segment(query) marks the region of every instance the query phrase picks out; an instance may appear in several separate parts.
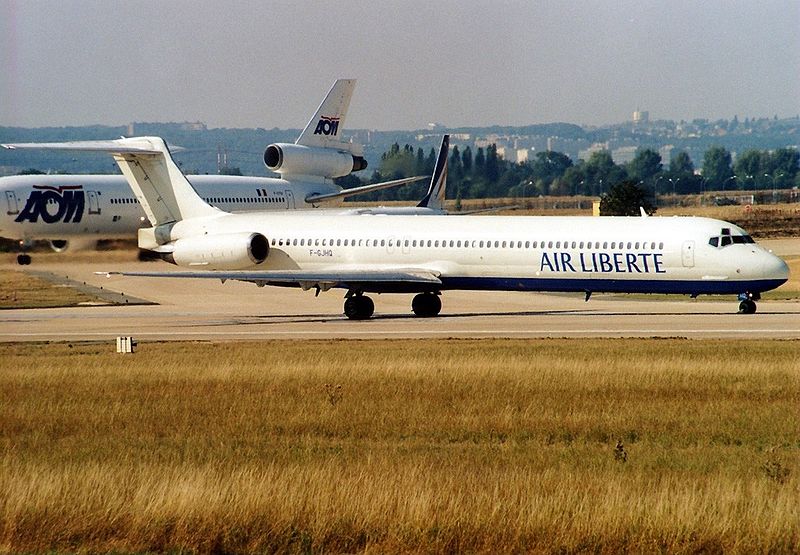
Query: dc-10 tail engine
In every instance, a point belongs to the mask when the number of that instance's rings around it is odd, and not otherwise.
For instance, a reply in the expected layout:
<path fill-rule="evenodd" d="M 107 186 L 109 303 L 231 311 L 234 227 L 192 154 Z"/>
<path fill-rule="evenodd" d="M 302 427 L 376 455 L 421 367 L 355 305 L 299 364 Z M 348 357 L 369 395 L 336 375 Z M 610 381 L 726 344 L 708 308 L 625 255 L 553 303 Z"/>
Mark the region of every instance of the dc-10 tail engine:
<path fill-rule="evenodd" d="M 348 175 L 353 172 L 364 170 L 367 166 L 367 162 L 363 157 L 343 149 L 312 147 L 302 145 L 281 143 L 276 143 L 268 146 L 264 154 L 264 161 L 268 169 L 284 176 L 291 175 L 302 175 L 322 177 L 331 179 Z"/>

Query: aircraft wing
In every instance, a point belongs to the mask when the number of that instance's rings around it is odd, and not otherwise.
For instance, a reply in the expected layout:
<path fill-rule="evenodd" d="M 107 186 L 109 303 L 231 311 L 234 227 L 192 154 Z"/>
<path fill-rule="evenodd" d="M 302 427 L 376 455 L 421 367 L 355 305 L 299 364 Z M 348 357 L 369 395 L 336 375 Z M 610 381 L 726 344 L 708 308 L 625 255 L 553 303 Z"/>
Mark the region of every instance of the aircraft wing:
<path fill-rule="evenodd" d="M 429 178 L 429 176 L 415 176 L 406 178 L 346 189 L 336 193 L 324 194 L 313 194 L 305 197 L 305 202 L 310 203 L 314 203 L 332 200 L 370 192 L 403 185 L 423 180 Z"/>
<path fill-rule="evenodd" d="M 305 290 L 316 288 L 327 290 L 333 287 L 343 287 L 353 289 L 361 287 L 385 287 L 414 285 L 421 286 L 436 286 L 441 285 L 438 272 L 426 269 L 403 268 L 379 270 L 303 270 L 251 271 L 224 271 L 130 272 L 95 272 L 99 275 L 117 276 L 208 279 L 231 280 L 251 282 L 261 285 L 298 286 Z"/>

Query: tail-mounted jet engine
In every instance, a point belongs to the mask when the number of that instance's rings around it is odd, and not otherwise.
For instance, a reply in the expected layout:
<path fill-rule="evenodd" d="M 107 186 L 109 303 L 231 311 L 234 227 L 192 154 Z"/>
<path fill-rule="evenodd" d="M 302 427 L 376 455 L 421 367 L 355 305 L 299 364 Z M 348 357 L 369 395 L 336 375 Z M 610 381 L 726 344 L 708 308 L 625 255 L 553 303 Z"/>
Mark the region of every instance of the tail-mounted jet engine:
<path fill-rule="evenodd" d="M 264 154 L 264 162 L 269 170 L 285 175 L 305 175 L 329 178 L 343 177 L 353 172 L 362 170 L 367 167 L 367 162 L 363 157 L 346 151 L 329 148 L 310 147 L 296 144 L 275 143 L 268 146 Z"/>
<path fill-rule="evenodd" d="M 234 233 L 230 234 L 210 235 L 179 239 L 173 243 L 173 248 L 171 252 L 161 254 L 163 259 L 179 266 L 219 270 L 234 270 L 245 269 L 263 263 L 266 259 L 270 251 L 269 243 L 266 237 L 259 233 Z"/>

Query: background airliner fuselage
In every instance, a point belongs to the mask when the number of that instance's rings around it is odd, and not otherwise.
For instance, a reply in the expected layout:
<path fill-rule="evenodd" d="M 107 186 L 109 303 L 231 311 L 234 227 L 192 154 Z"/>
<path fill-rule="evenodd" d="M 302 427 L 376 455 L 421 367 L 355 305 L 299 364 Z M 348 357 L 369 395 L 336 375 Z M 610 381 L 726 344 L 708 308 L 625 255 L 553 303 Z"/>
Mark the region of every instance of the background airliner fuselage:
<path fill-rule="evenodd" d="M 138 229 L 148 225 L 144 212 L 123 175 L 26 175 L 0 178 L 0 200 L 3 204 L 0 213 L 0 236 L 17 240 L 89 238 L 134 238 Z M 305 198 L 313 194 L 334 194 L 342 189 L 329 181 L 310 182 L 292 181 L 274 178 L 212 175 L 197 175 L 187 177 L 201 197 L 207 202 L 228 212 L 232 212 L 312 208 L 316 205 L 305 202 Z"/>

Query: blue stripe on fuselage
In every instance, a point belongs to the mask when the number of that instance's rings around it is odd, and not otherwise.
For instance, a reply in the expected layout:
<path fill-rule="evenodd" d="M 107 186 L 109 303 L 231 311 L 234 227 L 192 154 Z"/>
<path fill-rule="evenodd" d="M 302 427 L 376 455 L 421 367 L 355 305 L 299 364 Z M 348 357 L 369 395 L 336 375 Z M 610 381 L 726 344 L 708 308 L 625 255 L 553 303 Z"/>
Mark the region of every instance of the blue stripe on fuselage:
<path fill-rule="evenodd" d="M 738 294 L 744 292 L 761 292 L 777 288 L 786 281 L 781 279 L 738 281 L 646 280 L 583 279 L 541 278 L 504 278 L 482 277 L 441 277 L 442 285 L 440 289 L 529 291 L 556 292 L 598 292 L 684 294 Z"/>

